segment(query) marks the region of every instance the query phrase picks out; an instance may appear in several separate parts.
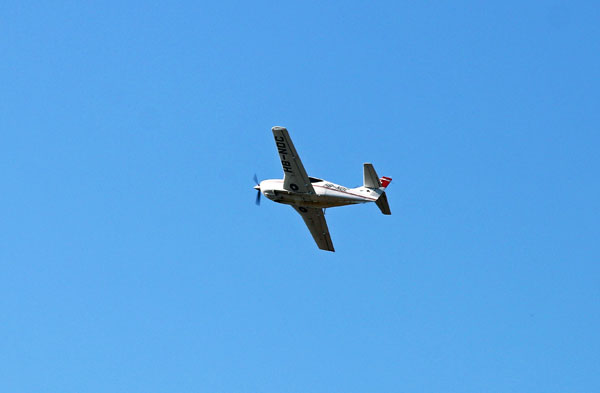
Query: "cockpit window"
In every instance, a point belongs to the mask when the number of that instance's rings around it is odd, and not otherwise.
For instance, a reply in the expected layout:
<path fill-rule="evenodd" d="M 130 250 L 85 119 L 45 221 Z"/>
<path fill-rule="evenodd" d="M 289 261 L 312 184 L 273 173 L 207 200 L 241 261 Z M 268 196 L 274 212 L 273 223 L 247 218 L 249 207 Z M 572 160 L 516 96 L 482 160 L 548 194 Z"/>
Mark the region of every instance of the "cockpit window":
<path fill-rule="evenodd" d="M 310 182 L 312 183 L 323 182 L 324 180 L 318 178 L 310 177 L 309 178 Z"/>

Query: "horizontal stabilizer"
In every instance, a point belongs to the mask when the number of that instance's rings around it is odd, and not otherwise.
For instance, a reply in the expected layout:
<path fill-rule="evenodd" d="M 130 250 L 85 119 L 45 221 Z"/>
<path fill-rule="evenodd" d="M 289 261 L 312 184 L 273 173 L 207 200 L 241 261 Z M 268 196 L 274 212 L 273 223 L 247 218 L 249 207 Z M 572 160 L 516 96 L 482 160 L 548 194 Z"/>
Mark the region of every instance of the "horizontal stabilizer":
<path fill-rule="evenodd" d="M 363 181 L 364 187 L 371 188 L 377 188 L 381 187 L 381 182 L 380 184 L 379 178 L 372 164 L 368 163 L 364 163 L 363 170 Z"/>
<path fill-rule="evenodd" d="M 391 215 L 391 211 L 388 202 L 387 197 L 385 192 L 383 192 L 380 196 L 375 202 L 378 207 L 384 215 Z"/>

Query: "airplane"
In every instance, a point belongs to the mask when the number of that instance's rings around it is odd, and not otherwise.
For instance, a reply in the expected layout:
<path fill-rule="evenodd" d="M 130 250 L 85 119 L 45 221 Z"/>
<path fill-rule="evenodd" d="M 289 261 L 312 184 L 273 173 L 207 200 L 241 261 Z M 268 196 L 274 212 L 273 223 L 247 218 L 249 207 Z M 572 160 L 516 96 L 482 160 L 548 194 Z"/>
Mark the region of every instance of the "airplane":
<path fill-rule="evenodd" d="M 334 252 L 334 248 L 324 215 L 324 209 L 333 207 L 374 202 L 385 216 L 391 214 L 385 190 L 392 180 L 389 176 L 379 178 L 372 164 L 368 163 L 363 163 L 363 185 L 355 188 L 349 188 L 318 178 L 308 176 L 286 128 L 275 125 L 272 130 L 284 174 L 284 179 L 272 179 L 264 180 L 259 183 L 256 174 L 254 180 L 256 184 L 253 188 L 257 190 L 256 205 L 260 204 L 261 193 L 269 199 L 275 202 L 291 205 L 302 217 L 319 249 Z"/>

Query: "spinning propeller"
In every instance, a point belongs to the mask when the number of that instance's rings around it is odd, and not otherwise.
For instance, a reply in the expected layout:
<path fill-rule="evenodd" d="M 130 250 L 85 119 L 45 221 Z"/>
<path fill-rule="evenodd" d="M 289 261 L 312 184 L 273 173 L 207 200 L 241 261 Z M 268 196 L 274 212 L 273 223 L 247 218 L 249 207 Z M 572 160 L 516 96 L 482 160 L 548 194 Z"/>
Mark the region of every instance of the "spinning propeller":
<path fill-rule="evenodd" d="M 257 190 L 258 192 L 256 198 L 255 203 L 257 206 L 260 205 L 261 195 L 260 185 L 257 178 L 256 174 L 255 173 L 253 179 L 256 184 L 253 188 Z"/>

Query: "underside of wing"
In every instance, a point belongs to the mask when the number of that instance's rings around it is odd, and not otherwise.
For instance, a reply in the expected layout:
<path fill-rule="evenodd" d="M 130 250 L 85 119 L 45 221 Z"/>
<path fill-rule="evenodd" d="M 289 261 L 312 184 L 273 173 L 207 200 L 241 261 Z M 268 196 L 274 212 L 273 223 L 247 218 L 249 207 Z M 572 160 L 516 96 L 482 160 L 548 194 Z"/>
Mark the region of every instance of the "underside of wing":
<path fill-rule="evenodd" d="M 284 188 L 293 192 L 314 194 L 315 192 L 313 187 L 293 144 L 293 143 L 286 128 L 275 126 L 272 130 L 284 173 Z"/>
<path fill-rule="evenodd" d="M 296 211 L 300 214 L 311 233 L 319 249 L 335 252 L 331 239 L 322 208 L 314 208 L 293 206 Z"/>

